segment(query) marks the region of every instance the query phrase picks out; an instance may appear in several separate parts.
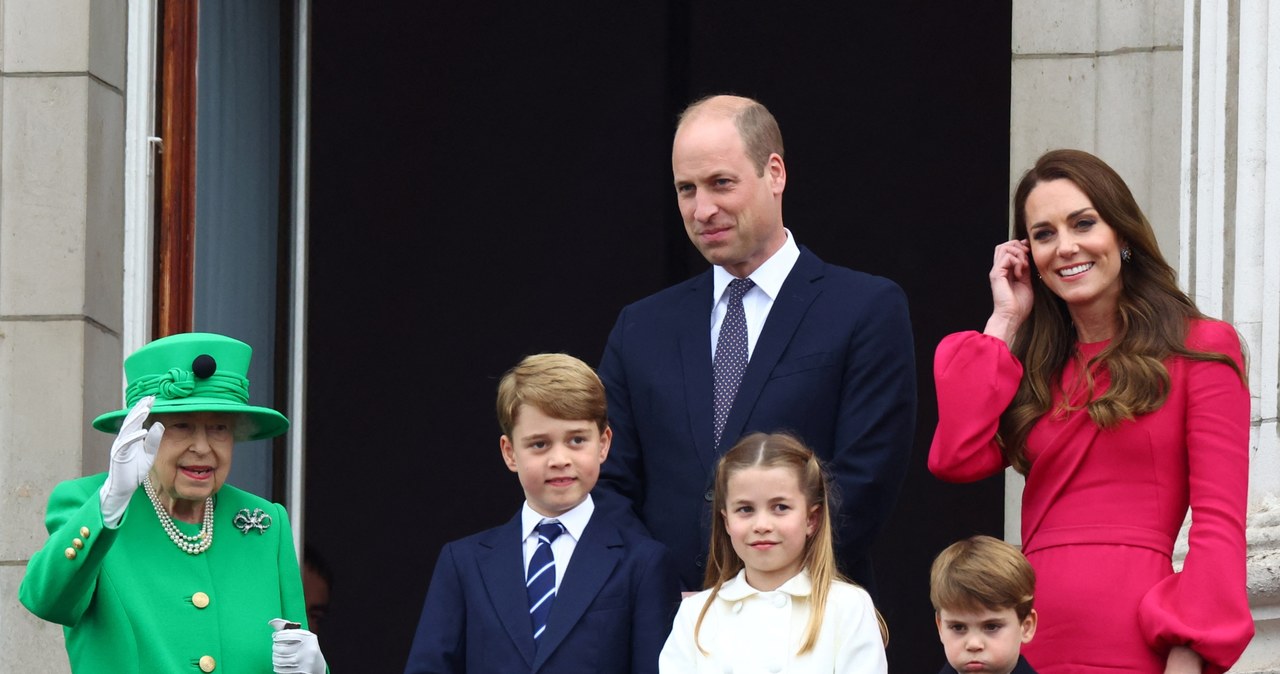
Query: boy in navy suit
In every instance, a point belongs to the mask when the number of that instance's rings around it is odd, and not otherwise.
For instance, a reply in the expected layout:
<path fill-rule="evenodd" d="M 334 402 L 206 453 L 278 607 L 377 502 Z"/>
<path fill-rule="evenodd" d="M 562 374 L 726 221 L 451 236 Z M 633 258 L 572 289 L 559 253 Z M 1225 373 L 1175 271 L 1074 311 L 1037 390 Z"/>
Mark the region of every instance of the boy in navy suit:
<path fill-rule="evenodd" d="M 506 524 L 445 545 L 438 559 L 405 670 L 406 674 L 453 672 L 657 672 L 657 657 L 669 632 L 681 591 L 665 547 L 611 521 L 606 513 L 596 510 L 591 494 L 611 443 L 604 387 L 589 365 L 564 353 L 529 356 L 505 374 L 498 386 L 497 413 L 501 428 L 500 449 L 507 467 L 518 475 L 527 500 L 519 513 Z"/>
<path fill-rule="evenodd" d="M 935 609 L 935 621 L 948 661 L 939 674 L 982 672 L 993 674 L 1036 674 L 1031 665 L 1020 654 L 1021 645 L 1033 639 L 1037 624 L 1037 615 L 1034 609 L 1035 573 L 1026 558 L 1012 545 L 992 537 L 979 535 L 952 544 L 935 559 L 931 571 L 931 600 Z"/>

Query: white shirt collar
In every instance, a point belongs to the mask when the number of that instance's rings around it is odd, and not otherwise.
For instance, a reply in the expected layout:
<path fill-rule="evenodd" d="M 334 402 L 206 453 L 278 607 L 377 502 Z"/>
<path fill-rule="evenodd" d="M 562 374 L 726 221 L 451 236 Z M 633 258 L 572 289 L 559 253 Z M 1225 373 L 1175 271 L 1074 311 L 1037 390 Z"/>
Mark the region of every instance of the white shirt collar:
<path fill-rule="evenodd" d="M 566 512 L 554 518 L 545 517 L 532 509 L 526 500 L 521 510 L 522 526 L 522 540 L 526 539 L 535 534 L 535 527 L 545 519 L 557 521 L 564 525 L 567 533 L 572 536 L 575 541 L 580 540 L 585 529 L 594 511 L 594 503 L 589 493 L 583 502 Z"/>
<path fill-rule="evenodd" d="M 752 273 L 748 277 L 772 300 L 776 299 L 784 282 L 798 259 L 800 252 L 790 232 L 784 228 L 786 239 L 782 247 Z M 724 294 L 729 284 L 735 277 L 722 267 L 716 265 L 713 269 L 713 304 L 719 301 Z"/>
<path fill-rule="evenodd" d="M 718 598 L 730 602 L 739 601 L 756 594 L 762 594 L 762 592 L 751 586 L 745 580 L 745 568 L 722 586 L 718 594 Z M 795 597 L 811 595 L 812 583 L 807 570 L 802 569 L 801 571 L 778 587 L 774 592 L 781 592 Z"/>

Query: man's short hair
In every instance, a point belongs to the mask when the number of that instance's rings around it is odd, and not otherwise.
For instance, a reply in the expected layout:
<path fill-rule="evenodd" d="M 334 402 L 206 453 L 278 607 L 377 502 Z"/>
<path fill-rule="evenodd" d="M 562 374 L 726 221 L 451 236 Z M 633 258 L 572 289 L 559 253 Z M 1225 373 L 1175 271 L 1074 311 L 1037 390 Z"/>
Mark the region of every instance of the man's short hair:
<path fill-rule="evenodd" d="M 933 562 L 930 581 L 930 597 L 935 610 L 1001 610 L 1013 607 L 1020 621 L 1025 619 L 1033 607 L 1035 584 L 1035 572 L 1019 550 L 1004 541 L 986 535 L 978 535 L 954 543 L 941 552 Z"/>
<path fill-rule="evenodd" d="M 506 372 L 499 383 L 496 408 L 499 425 L 503 433 L 510 436 L 517 421 L 520 406 L 524 404 L 533 406 L 552 418 L 571 421 L 586 420 L 595 422 L 600 432 L 604 432 L 608 422 L 606 394 L 602 382 L 590 366 L 575 357 L 563 353 L 530 355 Z"/>
<path fill-rule="evenodd" d="M 744 144 L 746 155 L 757 171 L 757 176 L 763 176 L 769 157 L 774 153 L 784 157 L 783 139 L 777 121 L 764 105 L 753 99 L 727 94 L 717 94 L 704 97 L 690 104 L 679 116 L 677 128 L 683 126 L 685 122 L 703 114 L 711 114 L 732 119 Z"/>

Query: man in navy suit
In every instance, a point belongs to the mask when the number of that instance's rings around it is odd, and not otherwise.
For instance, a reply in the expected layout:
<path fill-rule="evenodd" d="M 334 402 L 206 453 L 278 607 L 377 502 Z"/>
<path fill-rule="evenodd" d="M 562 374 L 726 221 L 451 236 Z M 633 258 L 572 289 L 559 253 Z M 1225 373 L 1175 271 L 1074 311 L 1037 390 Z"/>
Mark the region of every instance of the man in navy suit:
<path fill-rule="evenodd" d="M 675 571 L 665 547 L 633 530 L 617 527 L 606 513 L 595 507 L 590 494 L 611 446 L 605 394 L 600 380 L 586 363 L 565 354 L 542 354 L 527 357 L 500 380 L 497 405 L 504 462 L 518 475 L 527 499 L 522 509 L 509 523 L 445 545 L 437 562 L 405 670 L 406 674 L 479 672 L 528 673 L 657 673 L 658 655 L 668 635 L 680 596 Z"/>
<path fill-rule="evenodd" d="M 861 585 L 874 588 L 868 548 L 888 517 L 904 476 L 914 432 L 916 397 L 912 334 L 904 292 L 892 281 L 828 264 L 797 244 L 782 222 L 782 198 L 787 179 L 781 134 L 772 115 L 758 101 L 734 96 L 713 96 L 693 104 L 681 116 L 673 143 L 672 161 L 677 200 L 689 238 L 713 267 L 703 274 L 625 307 L 612 330 L 599 371 L 607 389 L 614 448 L 601 473 L 601 506 L 631 512 L 673 553 L 684 590 L 702 589 L 709 525 L 721 526 L 718 514 L 709 513 L 714 463 L 744 433 L 788 431 L 800 436 L 825 462 L 842 500 L 833 515 L 840 569 Z M 745 318 L 746 362 L 740 380 L 723 382 L 714 361 L 724 323 L 740 338 Z M 736 308 L 728 288 L 734 279 L 751 279 Z M 740 353 L 744 346 L 730 338 L 726 353 Z"/>

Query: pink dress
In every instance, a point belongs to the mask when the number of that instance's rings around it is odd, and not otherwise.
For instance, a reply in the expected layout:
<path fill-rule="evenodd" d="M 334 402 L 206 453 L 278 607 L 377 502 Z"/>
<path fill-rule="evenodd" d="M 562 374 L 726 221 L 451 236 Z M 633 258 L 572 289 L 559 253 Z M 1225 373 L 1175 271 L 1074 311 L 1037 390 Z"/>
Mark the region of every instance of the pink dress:
<path fill-rule="evenodd" d="M 1170 395 L 1161 409 L 1108 430 L 1099 429 L 1082 408 L 1063 415 L 1049 412 L 1034 425 L 1026 444 L 1031 465 L 1022 501 L 1022 548 L 1038 575 L 1035 607 L 1040 616 L 1037 634 L 1022 652 L 1040 674 L 1163 672 L 1167 651 L 1174 645 L 1188 645 L 1206 660 L 1205 673 L 1222 673 L 1236 661 L 1255 632 L 1247 601 L 1244 522 L 1248 487 L 1249 392 L 1234 370 L 1223 364 L 1173 357 L 1164 361 L 1170 377 Z M 1016 393 L 1023 371 L 1003 341 L 973 331 L 950 335 L 939 344 L 934 361 L 940 420 L 930 449 L 929 468 L 937 477 L 954 482 L 975 481 L 1000 472 L 1006 465 L 994 440 L 999 418 Z M 1193 321 L 1187 343 L 1194 350 L 1223 353 L 1241 364 L 1241 348 L 1235 330 L 1224 322 Z M 1181 573 L 1172 572 L 1171 551 L 1189 505 L 1193 514 L 1188 553 Z M 1068 364 L 1061 380 L 1069 391 L 1081 366 L 1105 347 L 1106 342 L 1077 345 L 1081 358 Z M 1110 383 L 1104 370 L 1094 372 L 1099 393 Z M 1070 401 L 1077 408 L 1086 395 L 1075 390 Z"/>

